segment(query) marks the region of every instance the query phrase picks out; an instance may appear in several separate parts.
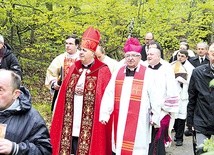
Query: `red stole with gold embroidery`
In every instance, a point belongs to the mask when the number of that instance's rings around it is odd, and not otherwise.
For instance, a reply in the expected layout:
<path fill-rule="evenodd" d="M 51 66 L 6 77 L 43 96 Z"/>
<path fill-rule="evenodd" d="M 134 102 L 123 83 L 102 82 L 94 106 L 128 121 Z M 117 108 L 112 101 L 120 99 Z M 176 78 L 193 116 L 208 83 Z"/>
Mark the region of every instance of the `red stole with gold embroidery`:
<path fill-rule="evenodd" d="M 122 147 L 121 154 L 131 155 L 134 147 L 134 144 L 136 133 L 138 121 L 139 111 L 140 111 L 141 99 L 142 95 L 144 78 L 146 67 L 140 65 L 139 71 L 135 73 L 133 80 L 131 93 L 128 110 L 127 118 L 125 127 L 124 131 Z M 120 101 L 122 89 L 123 84 L 125 76 L 124 69 L 125 71 L 125 66 L 119 70 L 119 71 L 116 78 L 115 89 L 115 93 L 114 122 L 114 129 L 115 133 L 114 137 L 116 145 L 117 131 L 118 120 L 120 109 Z M 134 115 L 131 114 L 134 113 Z"/>

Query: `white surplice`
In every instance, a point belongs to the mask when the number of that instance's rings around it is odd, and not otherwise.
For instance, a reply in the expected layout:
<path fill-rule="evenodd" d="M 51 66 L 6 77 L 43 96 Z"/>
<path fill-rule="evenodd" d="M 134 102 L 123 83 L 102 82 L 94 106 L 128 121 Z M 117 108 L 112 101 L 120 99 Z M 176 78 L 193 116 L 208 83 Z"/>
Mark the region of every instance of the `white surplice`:
<path fill-rule="evenodd" d="M 135 137 L 134 146 L 132 153 L 133 155 L 137 155 L 141 154 L 144 155 L 148 154 L 149 143 L 151 142 L 151 127 L 150 123 L 151 121 L 160 126 L 160 115 L 161 107 L 160 103 L 161 97 L 156 86 L 154 84 L 158 82 L 154 82 L 155 78 L 151 75 L 151 70 L 146 69 L 144 78 L 142 94 L 139 114 Z M 132 87 L 133 77 L 125 77 L 124 80 L 121 93 L 120 102 L 118 122 L 117 131 L 117 135 L 116 139 L 117 143 L 115 146 L 113 138 L 113 150 L 117 155 L 121 155 L 121 151 L 124 133 L 130 99 L 131 91 Z M 101 103 L 100 116 L 99 120 L 108 122 L 109 119 L 114 109 L 114 105 L 115 101 L 114 102 L 115 92 L 115 83 L 118 71 L 117 69 L 114 73 L 106 89 Z M 138 72 L 141 64 L 139 64 L 135 72 Z M 152 116 L 150 115 L 151 111 L 151 105 L 154 113 Z M 135 131 L 134 126 L 133 129 Z M 124 72 L 125 74 L 125 69 Z"/>

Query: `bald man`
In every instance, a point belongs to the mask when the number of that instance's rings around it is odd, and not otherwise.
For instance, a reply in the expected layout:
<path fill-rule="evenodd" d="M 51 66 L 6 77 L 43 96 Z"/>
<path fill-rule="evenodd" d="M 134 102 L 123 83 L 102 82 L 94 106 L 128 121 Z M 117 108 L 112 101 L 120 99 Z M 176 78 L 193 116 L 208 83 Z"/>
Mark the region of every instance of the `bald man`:
<path fill-rule="evenodd" d="M 156 87 L 158 91 L 158 94 L 162 96 L 162 100 L 159 100 L 158 104 L 160 105 L 161 109 L 161 110 L 158 114 L 160 118 L 160 126 L 159 128 L 155 127 L 153 127 L 152 134 L 152 141 L 150 145 L 149 154 L 149 155 L 158 154 L 166 154 L 165 147 L 166 146 L 168 146 L 171 142 L 171 130 L 174 123 L 174 115 L 178 110 L 178 92 L 176 88 L 176 82 L 173 70 L 170 64 L 161 58 L 161 53 L 159 49 L 157 48 L 151 47 L 148 51 L 147 55 L 147 59 L 148 67 L 151 68 L 152 72 L 151 72 L 154 78 L 158 79 L 158 82 Z"/>
<path fill-rule="evenodd" d="M 0 154 L 9 155 L 19 155 L 17 154 L 33 155 L 37 154 L 38 155 L 43 154 L 48 155 L 52 155 L 52 145 L 51 147 L 49 132 L 45 124 L 44 120 L 38 112 L 32 107 L 31 98 L 29 91 L 21 85 L 21 80 L 20 76 L 13 72 L 5 69 L 0 69 L 0 117 Z"/>
<path fill-rule="evenodd" d="M 142 57 L 140 58 L 144 61 L 148 60 L 147 59 L 147 55 L 149 47 L 151 41 L 154 41 L 154 35 L 150 32 L 146 33 L 146 34 L 144 38 L 145 40 L 144 41 L 144 45 L 142 45 L 142 49 L 141 54 Z M 160 46 L 161 58 L 163 58 L 163 50 L 159 44 L 158 43 L 159 48 Z"/>

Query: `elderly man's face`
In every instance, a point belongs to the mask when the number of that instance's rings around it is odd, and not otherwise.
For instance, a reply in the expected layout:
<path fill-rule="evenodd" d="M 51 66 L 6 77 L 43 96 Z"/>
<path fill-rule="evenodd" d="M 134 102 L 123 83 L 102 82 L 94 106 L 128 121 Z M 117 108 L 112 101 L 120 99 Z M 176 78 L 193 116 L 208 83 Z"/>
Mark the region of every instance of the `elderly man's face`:
<path fill-rule="evenodd" d="M 3 74 L 3 76 L 0 76 L 0 110 L 4 110 L 8 108 L 14 101 L 17 97 L 17 93 L 19 93 L 19 90 L 14 90 L 12 86 L 11 79 L 11 77 L 9 73 L 7 72 L 2 71 L 0 74 Z"/>
<path fill-rule="evenodd" d="M 141 54 L 133 51 L 134 52 L 129 52 L 125 54 L 125 60 L 128 67 L 129 68 L 135 68 L 139 63 L 141 59 Z"/>
<path fill-rule="evenodd" d="M 197 54 L 202 57 L 207 54 L 208 50 L 207 50 L 205 45 L 203 44 L 199 44 L 197 47 Z"/>

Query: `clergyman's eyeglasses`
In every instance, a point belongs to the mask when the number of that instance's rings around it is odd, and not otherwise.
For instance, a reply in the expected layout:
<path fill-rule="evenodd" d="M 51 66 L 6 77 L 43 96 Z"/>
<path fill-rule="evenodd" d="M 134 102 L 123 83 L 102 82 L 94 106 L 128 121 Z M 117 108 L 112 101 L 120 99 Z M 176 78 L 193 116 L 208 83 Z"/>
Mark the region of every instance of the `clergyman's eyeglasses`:
<path fill-rule="evenodd" d="M 126 53 L 125 58 L 132 58 L 130 57 L 134 58 L 139 57 L 141 56 L 138 54 L 127 54 Z"/>

